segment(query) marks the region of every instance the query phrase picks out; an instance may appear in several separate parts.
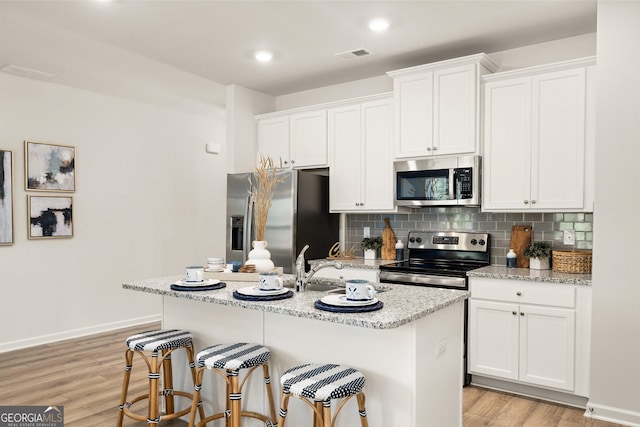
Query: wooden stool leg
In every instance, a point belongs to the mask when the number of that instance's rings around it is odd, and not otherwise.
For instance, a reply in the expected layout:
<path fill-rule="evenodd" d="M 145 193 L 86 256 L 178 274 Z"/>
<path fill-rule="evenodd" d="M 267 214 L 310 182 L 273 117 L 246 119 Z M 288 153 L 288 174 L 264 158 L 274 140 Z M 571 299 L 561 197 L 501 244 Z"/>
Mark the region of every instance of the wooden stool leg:
<path fill-rule="evenodd" d="M 277 427 L 283 427 L 285 426 L 285 422 L 288 409 L 288 403 L 290 395 L 289 393 L 283 392 L 281 398 L 281 404 L 279 413 L 279 417 Z"/>
<path fill-rule="evenodd" d="M 172 370 L 171 351 L 164 350 L 162 351 L 163 357 L 162 367 L 163 373 L 163 391 L 165 403 L 166 414 L 173 414 L 175 410 L 173 391 Z"/>
<path fill-rule="evenodd" d="M 192 343 L 185 347 L 185 348 L 193 382 L 195 390 L 196 383 L 198 386 L 198 393 L 200 389 L 202 384 L 202 374 L 200 374 L 200 378 L 201 379 L 197 380 L 197 373 L 195 359 L 195 353 L 194 348 Z M 203 405 L 200 401 L 198 404 L 198 409 L 201 421 L 205 417 Z M 202 367 L 202 371 L 207 368 Z"/>
<path fill-rule="evenodd" d="M 322 402 L 323 416 L 323 427 L 332 427 L 331 416 L 331 402 L 330 400 L 326 400 Z"/>
<path fill-rule="evenodd" d="M 231 404 L 230 408 L 231 412 L 231 427 L 241 427 L 241 420 L 242 414 L 241 412 L 242 394 L 239 389 L 238 372 L 234 371 L 231 377 L 229 378 L 230 382 L 230 398 Z"/>
<path fill-rule="evenodd" d="M 131 373 L 134 352 L 129 349 L 125 353 L 125 361 L 126 359 L 125 371 L 122 385 L 121 398 L 119 407 L 119 411 L 117 421 L 117 427 L 122 427 L 123 423 L 124 413 L 124 407 L 126 403 L 128 389 Z"/>
<path fill-rule="evenodd" d="M 361 419 L 361 426 L 364 427 L 368 427 L 368 421 L 366 413 L 365 402 L 365 396 L 363 392 L 360 392 L 356 394 L 357 399 L 359 412 Z"/>
<path fill-rule="evenodd" d="M 323 410 L 322 401 L 315 401 L 314 404 L 316 410 L 314 412 L 313 426 L 316 427 L 323 427 L 324 423 L 323 421 L 324 417 L 322 416 L 323 412 Z"/>
<path fill-rule="evenodd" d="M 194 427 L 195 423 L 196 415 L 196 411 L 199 407 L 200 413 L 200 419 L 203 420 L 204 418 L 202 405 L 202 401 L 200 400 L 201 394 L 202 379 L 204 372 L 207 368 L 203 367 L 198 370 L 197 374 L 194 378 L 194 391 L 193 395 L 188 427 Z"/>
<path fill-rule="evenodd" d="M 277 421 L 276 415 L 274 398 L 271 386 L 271 381 L 268 364 L 266 362 L 263 366 L 263 373 L 268 401 L 269 408 L 270 412 L 270 419 L 272 423 L 276 423 Z"/>
<path fill-rule="evenodd" d="M 158 361 L 158 352 L 153 352 L 152 354 L 150 371 L 148 375 L 149 381 L 149 403 L 147 424 L 159 424 L 159 415 L 158 396 L 159 392 L 158 381 L 160 376 L 159 371 L 160 367 Z"/>

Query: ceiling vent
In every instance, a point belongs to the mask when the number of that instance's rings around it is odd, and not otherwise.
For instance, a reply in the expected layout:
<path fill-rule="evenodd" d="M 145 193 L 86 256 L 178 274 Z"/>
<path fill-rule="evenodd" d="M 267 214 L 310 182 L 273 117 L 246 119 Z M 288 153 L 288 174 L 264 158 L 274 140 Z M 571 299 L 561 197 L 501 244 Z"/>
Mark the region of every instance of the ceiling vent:
<path fill-rule="evenodd" d="M 14 65 L 6 65 L 0 69 L 8 73 L 24 77 L 36 79 L 46 81 L 53 79 L 55 75 L 49 73 L 31 69 L 18 66 Z"/>
<path fill-rule="evenodd" d="M 364 48 L 359 48 L 357 49 L 345 52 L 333 54 L 336 56 L 340 57 L 344 59 L 351 59 L 370 55 L 372 53 L 371 52 Z"/>

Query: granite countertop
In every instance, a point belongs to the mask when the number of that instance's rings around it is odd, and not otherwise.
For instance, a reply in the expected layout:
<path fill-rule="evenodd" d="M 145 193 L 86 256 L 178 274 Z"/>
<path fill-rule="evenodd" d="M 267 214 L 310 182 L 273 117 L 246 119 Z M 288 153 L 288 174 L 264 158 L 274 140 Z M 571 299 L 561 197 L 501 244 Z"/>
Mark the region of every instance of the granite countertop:
<path fill-rule="evenodd" d="M 373 260 L 355 257 L 356 258 L 330 259 L 327 258 L 311 260 L 308 261 L 311 266 L 315 266 L 317 264 L 329 261 L 338 261 L 342 262 L 344 268 L 378 269 L 380 265 L 392 264 L 398 262 L 395 260 L 384 260 L 380 258 L 377 258 Z"/>
<path fill-rule="evenodd" d="M 467 272 L 467 277 L 493 278 L 549 283 L 579 285 L 584 285 L 591 286 L 591 274 L 579 274 L 555 272 L 551 270 L 538 270 L 526 268 L 508 268 L 504 266 L 496 265 L 484 267 Z"/>
<path fill-rule="evenodd" d="M 249 286 L 256 286 L 257 282 L 245 282 L 227 281 L 225 288 L 219 290 L 188 292 L 171 290 L 170 285 L 183 278 L 183 276 L 170 276 L 123 283 L 122 287 L 125 289 L 172 297 L 182 298 L 209 303 L 220 304 L 293 316 L 374 329 L 389 329 L 399 327 L 466 299 L 470 296 L 468 291 L 440 289 L 401 285 L 372 283 L 375 288 L 381 291 L 375 297 L 385 305 L 381 310 L 365 313 L 336 313 L 319 310 L 314 307 L 314 302 L 327 294 L 326 292 L 308 291 L 294 294 L 292 298 L 274 301 L 247 301 L 235 299 L 232 294 L 233 290 Z M 284 274 L 283 278 L 286 283 L 291 283 L 295 276 Z"/>

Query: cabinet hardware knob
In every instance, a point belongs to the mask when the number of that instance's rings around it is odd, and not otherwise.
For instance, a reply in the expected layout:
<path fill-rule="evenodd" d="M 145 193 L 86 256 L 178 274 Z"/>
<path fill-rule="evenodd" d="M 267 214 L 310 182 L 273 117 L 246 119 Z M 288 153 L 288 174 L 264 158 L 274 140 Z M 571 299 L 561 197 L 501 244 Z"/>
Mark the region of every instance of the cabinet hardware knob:
<path fill-rule="evenodd" d="M 522 293 L 518 291 L 517 293 L 516 291 L 516 295 L 518 296 L 521 296 L 522 294 Z"/>
<path fill-rule="evenodd" d="M 438 149 L 438 147 L 433 147 L 433 151 L 437 151 Z"/>
<path fill-rule="evenodd" d="M 530 202 L 528 200 L 524 200 L 524 204 L 528 204 Z"/>
<path fill-rule="evenodd" d="M 344 276 L 341 275 L 339 276 L 340 280 L 344 280 Z"/>
<path fill-rule="evenodd" d="M 512 311 L 513 316 L 514 315 L 517 315 L 517 312 L 516 311 Z"/>
<path fill-rule="evenodd" d="M 520 312 L 520 315 L 523 316 L 526 314 L 524 312 Z"/>
<path fill-rule="evenodd" d="M 531 203 L 534 204 L 536 203 L 536 200 L 532 200 Z"/>
<path fill-rule="evenodd" d="M 291 164 L 294 164 L 296 162 L 293 160 L 291 160 Z"/>
<path fill-rule="evenodd" d="M 286 166 L 288 163 L 288 161 L 285 160 L 284 163 Z"/>
<path fill-rule="evenodd" d="M 431 151 L 433 149 L 431 147 L 427 147 L 427 151 Z"/>

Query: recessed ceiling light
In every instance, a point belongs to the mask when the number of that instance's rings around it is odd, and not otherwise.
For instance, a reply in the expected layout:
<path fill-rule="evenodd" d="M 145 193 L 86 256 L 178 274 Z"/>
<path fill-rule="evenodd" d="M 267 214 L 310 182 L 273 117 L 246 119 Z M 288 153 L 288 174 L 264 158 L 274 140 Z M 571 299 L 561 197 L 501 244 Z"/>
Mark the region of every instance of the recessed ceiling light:
<path fill-rule="evenodd" d="M 273 57 L 273 55 L 271 52 L 262 50 L 264 51 L 257 51 L 254 56 L 257 61 L 265 63 L 271 61 Z"/>
<path fill-rule="evenodd" d="M 390 22 L 385 19 L 381 18 L 376 18 L 369 22 L 369 28 L 373 31 L 377 32 L 381 32 L 387 30 L 390 24 L 388 23 Z"/>

